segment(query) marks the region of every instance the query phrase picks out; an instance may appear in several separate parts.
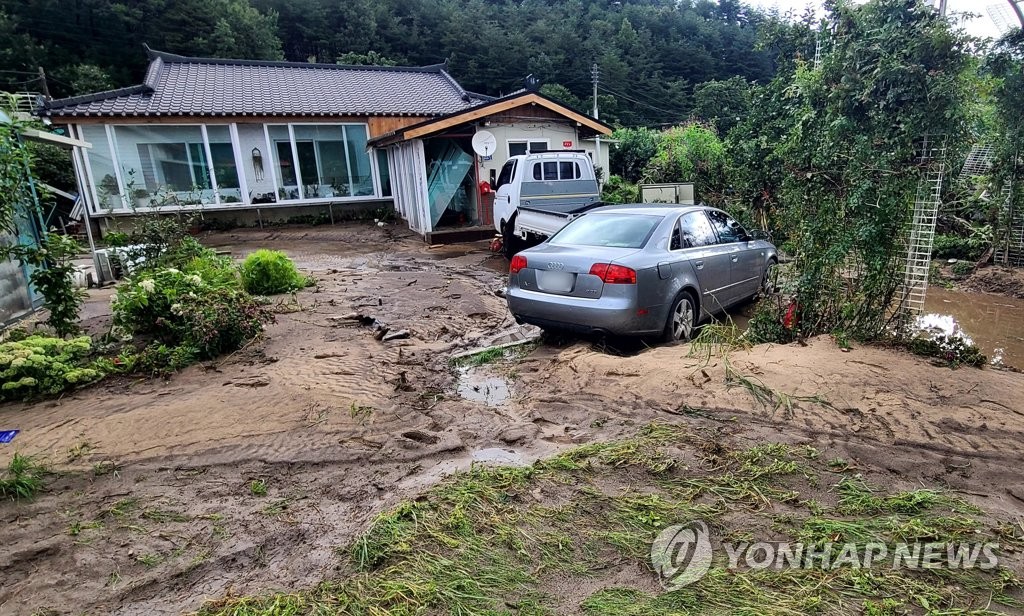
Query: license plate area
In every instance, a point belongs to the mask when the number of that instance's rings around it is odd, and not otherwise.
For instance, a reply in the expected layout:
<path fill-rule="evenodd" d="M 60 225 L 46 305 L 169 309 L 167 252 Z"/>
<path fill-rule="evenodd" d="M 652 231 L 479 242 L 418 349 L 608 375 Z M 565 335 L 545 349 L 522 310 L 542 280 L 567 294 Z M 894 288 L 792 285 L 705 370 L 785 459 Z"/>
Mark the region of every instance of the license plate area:
<path fill-rule="evenodd" d="M 576 274 L 570 272 L 538 270 L 536 275 L 538 289 L 545 292 L 556 293 L 568 293 L 572 291 L 575 282 Z"/>

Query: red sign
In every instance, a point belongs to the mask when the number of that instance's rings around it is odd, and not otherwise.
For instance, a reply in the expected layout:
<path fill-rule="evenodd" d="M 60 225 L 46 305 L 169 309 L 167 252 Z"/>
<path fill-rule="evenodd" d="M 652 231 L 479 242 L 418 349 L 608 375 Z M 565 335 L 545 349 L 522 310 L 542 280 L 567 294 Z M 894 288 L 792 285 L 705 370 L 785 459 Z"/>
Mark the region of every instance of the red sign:
<path fill-rule="evenodd" d="M 573 146 L 573 142 L 569 140 L 565 141 L 563 141 L 563 148 L 570 148 Z"/>

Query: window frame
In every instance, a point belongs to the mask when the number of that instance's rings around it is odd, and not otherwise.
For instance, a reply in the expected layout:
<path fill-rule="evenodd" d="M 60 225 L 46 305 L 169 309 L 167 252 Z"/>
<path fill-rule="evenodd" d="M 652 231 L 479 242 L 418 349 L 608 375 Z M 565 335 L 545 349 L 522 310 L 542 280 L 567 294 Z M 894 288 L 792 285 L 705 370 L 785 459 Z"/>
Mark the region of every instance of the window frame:
<path fill-rule="evenodd" d="M 512 154 L 512 144 L 522 145 L 525 144 L 526 148 L 525 154 L 534 153 L 530 146 L 534 144 L 543 144 L 544 148 L 544 151 L 550 151 L 550 139 L 523 139 L 519 138 L 515 139 L 506 139 L 506 148 L 509 158 L 521 154 Z"/>

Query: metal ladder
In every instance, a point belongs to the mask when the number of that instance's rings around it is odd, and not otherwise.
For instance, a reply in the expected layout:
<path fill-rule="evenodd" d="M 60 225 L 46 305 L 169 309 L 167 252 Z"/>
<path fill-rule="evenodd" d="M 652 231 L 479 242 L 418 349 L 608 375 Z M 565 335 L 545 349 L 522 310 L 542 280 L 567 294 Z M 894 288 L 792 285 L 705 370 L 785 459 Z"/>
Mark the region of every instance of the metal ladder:
<path fill-rule="evenodd" d="M 994 147 L 989 144 L 974 144 L 966 159 L 963 167 L 959 175 L 958 179 L 963 180 L 971 178 L 969 177 L 984 175 L 991 169 L 994 152 Z"/>
<path fill-rule="evenodd" d="M 1002 202 L 1003 218 L 1006 222 L 1006 233 L 1005 240 L 1001 242 L 993 260 L 1001 265 L 1019 267 L 1024 266 L 1024 211 L 1012 205 L 1012 185 L 1008 182 L 1003 186 L 1000 196 Z"/>
<path fill-rule="evenodd" d="M 904 272 L 903 292 L 900 307 L 907 316 L 916 316 L 922 313 L 926 297 L 936 225 L 941 197 L 942 186 L 946 170 L 945 159 L 946 147 L 944 138 L 937 144 L 926 136 L 923 140 L 921 152 L 921 161 L 926 168 L 920 180 L 915 198 L 913 215 L 907 230 L 907 255 Z"/>

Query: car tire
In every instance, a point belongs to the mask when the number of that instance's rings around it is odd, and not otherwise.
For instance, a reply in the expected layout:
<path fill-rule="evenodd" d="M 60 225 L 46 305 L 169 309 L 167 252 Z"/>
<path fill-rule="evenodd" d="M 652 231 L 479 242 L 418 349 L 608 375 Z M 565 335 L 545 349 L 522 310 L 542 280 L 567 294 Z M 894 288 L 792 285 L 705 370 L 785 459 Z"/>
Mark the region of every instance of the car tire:
<path fill-rule="evenodd" d="M 662 338 L 666 342 L 685 342 L 690 340 L 696 327 L 698 318 L 696 310 L 696 303 L 690 293 L 683 291 L 673 301 L 669 312 Z"/>
<path fill-rule="evenodd" d="M 513 256 L 524 248 L 524 242 L 514 233 L 515 225 L 515 216 L 503 225 L 502 234 L 502 251 L 507 260 L 511 260 Z"/>
<path fill-rule="evenodd" d="M 778 274 L 778 261 L 772 257 L 767 263 L 764 277 L 762 281 L 760 292 L 760 297 L 767 297 L 778 292 L 777 278 Z"/>

